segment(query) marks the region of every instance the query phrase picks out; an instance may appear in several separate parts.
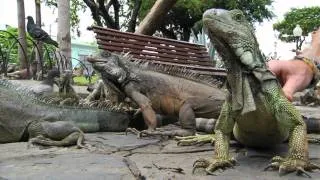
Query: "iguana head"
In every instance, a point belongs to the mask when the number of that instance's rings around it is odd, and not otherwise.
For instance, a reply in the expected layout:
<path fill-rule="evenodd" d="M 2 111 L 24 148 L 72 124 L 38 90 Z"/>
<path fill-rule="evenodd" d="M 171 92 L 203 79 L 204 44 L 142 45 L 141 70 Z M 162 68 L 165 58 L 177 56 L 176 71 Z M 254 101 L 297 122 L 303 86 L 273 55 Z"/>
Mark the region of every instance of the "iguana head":
<path fill-rule="evenodd" d="M 206 30 L 212 42 L 217 50 L 224 60 L 226 59 L 235 58 L 235 56 L 241 60 L 241 61 L 245 60 L 248 64 L 252 63 L 249 61 L 253 60 L 256 52 L 258 52 L 254 50 L 259 46 L 255 38 L 253 29 L 251 25 L 247 20 L 245 16 L 242 11 L 238 10 L 229 10 L 231 11 L 220 9 L 211 9 L 206 11 L 203 15 L 203 23 Z M 227 58 L 222 57 L 227 55 Z"/>
<path fill-rule="evenodd" d="M 118 91 L 131 79 L 131 74 L 129 68 L 126 63 L 122 58 L 120 55 L 117 55 L 109 53 L 104 53 L 100 56 L 94 57 L 90 57 L 89 56 L 88 61 L 92 63 L 94 69 L 98 71 L 100 73 L 103 80 L 106 84 L 110 85 Z"/>

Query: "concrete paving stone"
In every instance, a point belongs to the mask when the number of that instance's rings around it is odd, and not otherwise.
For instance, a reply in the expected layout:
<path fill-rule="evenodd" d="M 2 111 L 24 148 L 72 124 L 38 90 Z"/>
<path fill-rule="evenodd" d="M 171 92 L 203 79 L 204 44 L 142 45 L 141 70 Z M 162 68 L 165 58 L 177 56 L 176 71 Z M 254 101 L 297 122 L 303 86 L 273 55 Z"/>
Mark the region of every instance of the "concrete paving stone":
<path fill-rule="evenodd" d="M 153 144 L 157 144 L 159 141 L 159 139 L 149 138 L 137 138 L 137 136 L 133 134 L 129 133 L 126 136 L 125 133 L 102 132 L 101 132 L 97 132 L 99 133 L 89 133 L 85 134 L 86 143 L 96 146 L 100 145 L 112 147 L 116 148 L 118 150 L 129 150 Z"/>
<path fill-rule="evenodd" d="M 162 142 L 157 139 L 139 139 L 134 135 L 125 136 L 117 133 L 94 133 L 85 135 L 90 136 L 87 140 L 93 139 L 100 140 L 102 139 L 105 146 L 110 146 L 109 141 L 113 145 L 120 147 L 125 146 L 127 142 L 134 147 L 141 141 L 151 141 L 152 143 L 133 150 L 125 155 L 135 163 L 142 174 L 148 179 L 224 179 L 296 179 L 302 179 L 293 173 L 280 178 L 277 171 L 261 171 L 266 167 L 270 160 L 275 155 L 285 155 L 287 150 L 287 144 L 283 144 L 274 149 L 264 150 L 246 148 L 239 146 L 233 145 L 230 150 L 240 164 L 233 169 L 229 169 L 221 173 L 217 173 L 217 176 L 212 176 L 204 175 L 203 169 L 198 169 L 195 175 L 192 174 L 192 165 L 194 161 L 200 158 L 210 159 L 213 155 L 213 148 L 208 144 L 201 146 L 181 147 L 176 145 L 175 140 L 170 140 Z M 106 155 L 88 151 L 84 149 L 77 149 L 74 147 L 41 149 L 34 147 L 27 149 L 27 143 L 18 143 L 0 144 L 0 150 L 1 154 L 0 159 L 0 177 L 7 179 L 106 179 L 134 179 L 126 166 L 122 161 L 122 157 L 117 153 L 110 155 Z M 320 145 L 310 144 L 310 157 L 313 162 L 320 164 L 319 158 L 320 150 Z M 320 171 L 316 171 L 310 175 L 315 179 L 320 179 Z M 182 173 L 176 172 L 174 168 L 182 168 Z M 157 141 L 159 144 L 152 144 Z"/>
<path fill-rule="evenodd" d="M 68 153 L 66 154 L 46 154 L 34 156 L 26 156 L 18 158 L 8 159 L 4 162 L 0 162 L 0 173 L 3 178 L 10 179 L 32 179 L 66 180 L 93 179 L 97 180 L 104 179 L 134 179 L 130 172 L 127 166 L 123 161 L 123 158 L 115 156 L 109 155 L 85 153 Z"/>
<path fill-rule="evenodd" d="M 217 172 L 215 176 L 208 175 L 204 175 L 204 169 L 197 169 L 193 175 L 192 172 L 192 166 L 194 162 L 198 159 L 202 158 L 209 159 L 213 157 L 213 151 L 200 152 L 196 153 L 167 154 L 134 154 L 129 157 L 136 162 L 137 166 L 141 170 L 142 174 L 151 179 L 200 179 L 198 180 L 207 179 L 220 179 L 224 180 L 235 179 L 245 180 L 250 179 L 265 179 L 270 180 L 279 179 L 301 179 L 301 177 L 297 177 L 295 173 L 292 173 L 285 176 L 279 177 L 278 172 L 276 171 L 262 171 L 268 164 L 273 155 L 278 154 L 273 152 L 259 151 L 252 149 L 247 149 L 245 148 L 236 151 L 235 149 L 231 148 L 232 155 L 238 160 L 238 165 L 233 169 L 228 169 L 222 172 Z M 320 171 L 316 171 L 309 174 L 315 179 L 320 179 Z M 184 173 L 185 174 L 177 173 L 173 172 L 170 168 L 182 168 Z M 167 169 L 160 170 L 155 166 L 166 167 Z M 320 163 L 319 159 L 317 160 L 312 159 L 312 162 Z M 311 148 L 317 148 L 319 153 L 319 147 L 314 147 L 311 144 Z M 283 154 L 280 151 L 279 154 Z"/>

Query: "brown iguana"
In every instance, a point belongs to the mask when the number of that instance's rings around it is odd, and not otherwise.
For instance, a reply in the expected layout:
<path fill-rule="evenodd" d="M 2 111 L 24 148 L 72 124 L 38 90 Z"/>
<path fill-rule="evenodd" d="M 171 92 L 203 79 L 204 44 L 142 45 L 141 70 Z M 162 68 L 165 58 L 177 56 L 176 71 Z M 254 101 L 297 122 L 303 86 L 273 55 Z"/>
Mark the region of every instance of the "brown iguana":
<path fill-rule="evenodd" d="M 112 54 L 105 57 L 98 57 L 89 59 L 93 64 L 96 69 L 104 75 L 103 79 L 104 83 L 100 82 L 95 90 L 85 99 L 84 104 L 90 104 L 97 97 L 104 97 L 108 96 L 108 101 L 110 100 L 120 104 L 126 99 L 126 95 L 130 97 L 130 94 L 126 94 L 125 88 L 119 85 L 117 77 L 124 76 L 130 76 L 131 72 L 135 77 L 130 84 L 135 86 L 135 90 L 145 97 L 144 101 L 150 104 L 147 115 L 155 113 L 162 115 L 172 115 L 177 117 L 183 121 L 191 121 L 187 123 L 182 122 L 182 126 L 186 131 L 156 132 L 143 132 L 147 134 L 166 135 L 171 136 L 180 135 L 189 135 L 195 130 L 210 133 L 213 131 L 218 113 L 221 104 L 225 98 L 224 91 L 214 87 L 217 83 L 208 79 L 198 79 L 197 75 L 185 70 L 181 72 L 177 68 L 159 67 L 155 67 L 151 65 L 133 63 L 129 63 L 128 57 Z M 320 132 L 320 121 L 315 119 L 305 118 L 304 119 L 307 124 L 308 132 L 316 133 Z M 174 107 L 176 112 L 172 113 L 172 105 L 167 106 L 167 99 L 174 103 L 186 103 L 180 105 L 183 107 L 191 105 L 191 108 L 181 109 L 189 114 L 179 113 L 179 106 Z M 157 117 L 157 127 L 172 122 L 172 120 L 162 120 Z M 186 140 L 182 139 L 179 145 L 188 145 L 195 142 L 191 139 Z M 200 104 L 203 96 L 211 97 L 205 100 L 203 106 L 197 106 L 197 103 Z M 207 115 L 197 113 L 197 111 L 203 111 L 207 110 Z M 216 93 L 211 96 L 207 93 L 203 93 L 204 89 L 208 92 Z M 205 138 L 209 143 L 211 140 L 211 135 Z M 119 72 L 119 74 L 114 76 L 108 74 Z M 131 80 L 127 80 L 123 83 L 127 83 Z M 210 108 L 210 102 L 214 105 Z M 196 112 L 194 117 L 192 111 Z M 192 97 L 190 100 L 186 101 L 185 100 Z M 201 91 L 198 89 L 204 87 Z M 141 96 L 135 95 L 136 98 Z M 104 69 L 104 66 L 109 68 Z M 193 101 L 194 98 L 198 101 Z M 142 80 L 147 79 L 146 82 Z M 205 118 L 198 118 L 200 117 L 207 117 Z M 127 74 L 122 72 L 128 72 Z M 185 89 L 189 91 L 188 93 Z"/>
<path fill-rule="evenodd" d="M 130 62 L 127 56 L 105 53 L 103 56 L 87 58 L 89 62 L 93 63 L 94 69 L 101 73 L 101 77 L 105 84 L 112 87 L 118 91 L 123 93 L 134 101 L 138 105 L 142 112 L 144 120 L 148 127 L 147 131 L 142 132 L 146 134 L 156 134 L 173 136 L 178 135 L 183 136 L 195 134 L 196 124 L 195 117 L 210 118 L 217 118 L 223 102 L 225 98 L 225 92 L 219 88 L 212 86 L 208 80 L 207 83 L 201 83 L 184 78 L 158 72 L 149 65 L 144 64 L 140 65 Z M 157 125 L 156 117 L 156 113 L 178 117 L 183 130 L 168 132 L 156 132 L 154 131 Z M 145 68 L 142 66 L 148 66 Z"/>
<path fill-rule="evenodd" d="M 289 102 L 282 91 L 281 87 L 276 78 L 267 68 L 263 57 L 259 49 L 254 33 L 253 29 L 242 12 L 239 10 L 230 10 L 212 9 L 206 11 L 203 16 L 203 23 L 208 32 L 211 41 L 221 56 L 225 64 L 227 72 L 227 86 L 228 91 L 225 103 L 224 103 L 215 127 L 214 135 L 211 135 L 215 142 L 215 147 L 214 158 L 209 161 L 202 159 L 195 161 L 194 168 L 206 168 L 207 173 L 211 174 L 218 169 L 223 169 L 234 166 L 236 161 L 229 154 L 229 141 L 232 133 L 237 141 L 249 147 L 267 147 L 274 146 L 289 139 L 289 149 L 288 156 L 284 158 L 277 156 L 272 159 L 272 163 L 265 169 L 279 169 L 279 173 L 282 174 L 295 171 L 299 174 L 307 174 L 306 170 L 320 169 L 318 165 L 311 163 L 308 158 L 308 149 L 306 125 L 297 109 Z M 194 140 L 204 138 L 200 136 L 197 136 Z"/>

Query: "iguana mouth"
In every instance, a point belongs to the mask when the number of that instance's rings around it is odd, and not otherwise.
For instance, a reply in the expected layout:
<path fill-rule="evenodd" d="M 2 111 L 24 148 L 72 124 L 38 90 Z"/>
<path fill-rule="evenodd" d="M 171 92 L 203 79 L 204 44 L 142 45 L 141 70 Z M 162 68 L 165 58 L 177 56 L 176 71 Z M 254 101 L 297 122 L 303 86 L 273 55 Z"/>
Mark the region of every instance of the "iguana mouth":
<path fill-rule="evenodd" d="M 209 35 L 211 40 L 215 42 L 215 44 L 214 45 L 217 50 L 221 56 L 227 55 L 228 54 L 230 54 L 230 50 L 229 52 L 228 49 L 232 49 L 232 48 L 223 38 L 216 36 L 215 36 L 211 33 L 209 31 L 208 35 Z M 232 57 L 236 57 L 238 58 L 240 57 L 235 54 L 232 54 Z M 222 61 L 226 60 L 224 59 L 226 58 L 222 58 Z M 229 56 L 231 55 L 228 55 L 228 57 Z"/>
<path fill-rule="evenodd" d="M 222 20 L 218 17 L 214 17 L 210 16 L 211 17 L 204 17 L 203 19 L 203 23 L 207 25 L 205 26 L 209 26 L 209 24 L 213 21 L 214 23 L 218 23 L 217 22 L 223 26 L 225 26 L 225 29 L 233 29 L 234 27 L 233 25 L 229 24 Z M 215 27 L 214 29 L 216 29 Z"/>
<path fill-rule="evenodd" d="M 215 43 L 214 45 L 220 54 L 220 55 L 224 55 L 221 53 L 227 54 L 225 53 L 230 53 L 229 49 L 233 49 L 225 38 L 225 36 L 229 37 L 229 39 L 231 35 L 232 37 L 233 31 L 229 30 L 235 28 L 233 27 L 229 24 L 222 22 L 220 19 L 216 18 L 213 19 L 212 15 L 210 18 L 204 18 L 203 23 L 208 27 L 209 25 L 210 27 L 211 28 L 207 28 L 207 33 L 212 41 L 216 42 Z M 221 31 L 218 33 L 220 31 L 215 31 L 216 29 L 218 30 L 221 28 L 215 28 L 214 26 L 210 26 L 211 25 L 213 25 L 213 21 L 215 23 L 219 23 L 219 26 L 224 26 L 224 28 L 222 28 L 227 30 L 225 32 Z M 232 55 L 235 57 L 240 57 L 235 54 Z M 218 34 L 212 33 L 210 32 L 216 32 Z M 224 35 L 221 35 L 222 34 Z"/>
<path fill-rule="evenodd" d="M 105 84 L 106 84 L 114 90 L 115 92 L 120 93 L 121 93 L 121 89 L 120 91 L 122 85 L 115 79 L 108 75 L 104 75 L 104 73 L 101 73 L 102 79 L 103 79 Z M 92 58 L 90 57 L 86 59 L 88 60 L 87 61 L 91 63 L 95 66 L 99 66 L 104 68 L 105 67 L 105 63 L 109 62 L 108 61 L 108 60 Z M 109 70 L 105 69 L 106 72 Z"/>

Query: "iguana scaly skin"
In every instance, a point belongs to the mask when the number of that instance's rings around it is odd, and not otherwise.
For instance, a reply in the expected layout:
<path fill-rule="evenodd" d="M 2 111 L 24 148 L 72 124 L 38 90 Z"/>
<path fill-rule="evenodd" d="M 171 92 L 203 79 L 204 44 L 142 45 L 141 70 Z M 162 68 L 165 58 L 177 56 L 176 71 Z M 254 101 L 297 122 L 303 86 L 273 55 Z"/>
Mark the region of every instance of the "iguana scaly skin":
<path fill-rule="evenodd" d="M 35 96 L 32 92 L 28 92 L 28 88 L 24 90 L 10 83 L 9 81 L 0 79 L 0 143 L 6 143 L 24 141 L 31 139 L 31 142 L 37 143 L 43 145 L 64 146 L 77 144 L 79 145 L 83 138 L 83 132 L 114 131 L 124 131 L 128 126 L 131 116 L 127 113 L 123 111 L 108 109 L 85 108 L 77 107 L 52 105 Z"/>
<path fill-rule="evenodd" d="M 227 74 L 228 91 L 225 103 L 224 103 L 215 127 L 215 148 L 214 157 L 211 161 L 203 160 L 203 159 L 196 161 L 194 168 L 204 167 L 210 175 L 216 170 L 234 166 L 235 160 L 229 154 L 229 141 L 232 132 L 236 140 L 247 146 L 254 147 L 270 147 L 289 139 L 289 150 L 288 155 L 285 159 L 278 156 L 272 159 L 272 163 L 267 168 L 279 169 L 280 174 L 295 171 L 306 174 L 305 170 L 320 169 L 317 165 L 310 163 L 308 159 L 308 144 L 306 138 L 306 126 L 300 114 L 292 104 L 286 99 L 276 78 L 267 68 L 258 46 L 253 29 L 246 19 L 243 13 L 239 10 L 234 10 L 230 11 L 218 9 L 212 9 L 205 12 L 203 16 L 203 24 L 207 28 L 209 37 L 225 63 Z"/>
<path fill-rule="evenodd" d="M 146 134 L 156 134 L 173 136 L 178 135 L 183 136 L 195 134 L 196 124 L 195 117 L 210 118 L 214 118 L 218 117 L 225 95 L 224 91 L 208 84 L 201 83 L 184 78 L 158 72 L 143 67 L 130 62 L 129 58 L 125 56 L 106 53 L 102 56 L 88 58 L 89 62 L 93 63 L 94 69 L 101 73 L 101 78 L 107 86 L 113 87 L 124 94 L 135 102 L 141 110 L 144 120 L 148 127 L 148 130 L 143 132 Z M 169 115 L 178 117 L 183 130 L 179 131 L 165 132 L 154 132 L 157 125 L 156 117 L 156 113 L 165 115 Z"/>

